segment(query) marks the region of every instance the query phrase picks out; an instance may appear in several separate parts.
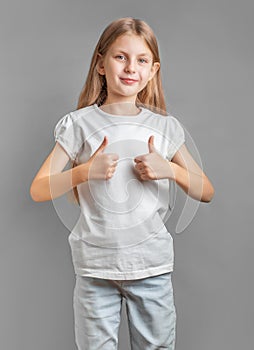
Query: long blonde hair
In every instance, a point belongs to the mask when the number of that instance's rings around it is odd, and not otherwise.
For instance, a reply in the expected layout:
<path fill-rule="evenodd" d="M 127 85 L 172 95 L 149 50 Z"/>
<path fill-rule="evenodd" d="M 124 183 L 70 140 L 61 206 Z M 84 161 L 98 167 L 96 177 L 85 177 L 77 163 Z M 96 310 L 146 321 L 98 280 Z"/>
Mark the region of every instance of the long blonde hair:
<path fill-rule="evenodd" d="M 107 96 L 107 85 L 105 75 L 100 75 L 97 70 L 98 58 L 106 54 L 109 48 L 117 38 L 124 34 L 131 33 L 139 36 L 144 39 L 152 53 L 153 57 L 153 62 L 160 62 L 159 50 L 157 41 L 152 29 L 147 23 L 139 19 L 128 17 L 120 18 L 110 23 L 102 33 L 96 46 L 92 57 L 87 77 L 78 99 L 77 110 L 94 104 L 95 103 L 99 106 L 103 104 Z M 160 70 L 159 68 L 153 78 L 149 81 L 142 91 L 137 94 L 136 105 L 144 107 L 163 115 L 167 115 L 164 95 L 161 78 Z M 74 201 L 79 203 L 77 187 L 74 187 L 73 190 L 75 197 Z M 77 165 L 74 161 L 73 163 L 73 168 Z"/>

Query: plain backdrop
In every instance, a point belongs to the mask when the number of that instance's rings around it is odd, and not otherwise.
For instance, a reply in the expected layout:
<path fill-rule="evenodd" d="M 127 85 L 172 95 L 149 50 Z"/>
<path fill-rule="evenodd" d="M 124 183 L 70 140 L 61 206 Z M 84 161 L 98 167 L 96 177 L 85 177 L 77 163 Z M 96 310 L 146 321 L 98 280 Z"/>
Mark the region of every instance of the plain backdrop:
<path fill-rule="evenodd" d="M 251 155 L 253 127 L 253 52 L 253 19 L 254 3 L 250 0 L 177 0 L 143 1 L 25 0 L 2 0 L 0 18 L 1 53 L 0 57 L 1 115 L 1 202 L 0 269 L 1 277 L 0 300 L 0 348 L 6 350 L 75 350 L 72 299 L 74 284 L 74 274 L 68 240 L 69 231 L 60 219 L 52 202 L 36 203 L 30 198 L 29 191 L 32 180 L 54 145 L 53 130 L 58 120 L 65 114 L 76 109 L 77 100 L 85 79 L 95 45 L 105 27 L 116 18 L 129 16 L 145 20 L 153 28 L 158 39 L 161 57 L 163 82 L 168 110 L 180 120 L 192 137 L 201 157 L 203 168 L 215 187 L 215 195 L 211 203 L 201 203 L 192 221 L 181 234 L 173 233 L 178 213 L 167 223 L 174 239 L 175 265 L 173 280 L 177 318 L 177 333 L 176 350 L 227 350 L 250 349 L 254 346 L 253 324 L 254 320 L 253 245 L 253 181 L 254 169 Z M 124 307 L 119 335 L 119 350 L 129 350 L 128 326 Z M 179 189 L 179 205 L 187 196 Z"/>

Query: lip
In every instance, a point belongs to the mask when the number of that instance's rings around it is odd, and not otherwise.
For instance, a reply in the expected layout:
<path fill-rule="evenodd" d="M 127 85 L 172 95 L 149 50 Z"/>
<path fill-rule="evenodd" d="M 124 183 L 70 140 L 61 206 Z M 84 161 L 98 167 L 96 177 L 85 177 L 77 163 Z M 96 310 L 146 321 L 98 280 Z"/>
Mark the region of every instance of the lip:
<path fill-rule="evenodd" d="M 137 80 L 136 80 L 128 78 L 120 78 L 120 80 L 129 85 L 133 84 L 139 81 Z"/>

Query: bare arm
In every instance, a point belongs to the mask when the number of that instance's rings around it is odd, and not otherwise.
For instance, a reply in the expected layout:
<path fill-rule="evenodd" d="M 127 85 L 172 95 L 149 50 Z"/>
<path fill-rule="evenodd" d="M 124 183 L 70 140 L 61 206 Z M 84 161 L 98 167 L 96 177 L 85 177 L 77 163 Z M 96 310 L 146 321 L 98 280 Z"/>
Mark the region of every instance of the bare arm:
<path fill-rule="evenodd" d="M 76 167 L 62 172 L 69 160 L 69 156 L 57 142 L 49 155 L 36 175 L 31 185 L 30 190 L 30 195 L 34 201 L 39 202 L 50 200 L 58 197 L 71 190 L 71 189 L 84 181 L 87 175 L 88 170 L 84 163 Z"/>
<path fill-rule="evenodd" d="M 197 200 L 204 202 L 210 202 L 214 195 L 214 188 L 210 181 L 206 175 L 195 161 L 189 152 L 185 144 L 183 144 L 171 160 L 170 165 L 173 171 L 173 180 L 184 190 L 186 194 Z"/>
<path fill-rule="evenodd" d="M 175 154 L 171 161 L 169 161 L 161 156 L 156 150 L 154 146 L 153 136 L 150 136 L 148 143 L 149 152 L 150 153 L 138 156 L 134 160 L 136 163 L 135 168 L 140 176 L 141 180 L 151 180 L 167 178 L 174 181 L 184 190 L 186 194 L 197 200 L 204 202 L 210 202 L 214 194 L 214 189 L 209 179 L 195 161 L 184 143 Z"/>
<path fill-rule="evenodd" d="M 33 200 L 37 202 L 47 201 L 59 197 L 78 185 L 91 179 L 102 179 L 106 180 L 111 178 L 115 171 L 117 165 L 118 155 L 116 154 L 104 154 L 103 151 L 109 142 L 105 136 L 101 144 L 88 161 L 73 168 L 65 171 L 62 171 L 68 162 L 70 157 L 67 154 L 57 141 L 56 144 L 36 175 L 30 187 L 30 194 Z"/>

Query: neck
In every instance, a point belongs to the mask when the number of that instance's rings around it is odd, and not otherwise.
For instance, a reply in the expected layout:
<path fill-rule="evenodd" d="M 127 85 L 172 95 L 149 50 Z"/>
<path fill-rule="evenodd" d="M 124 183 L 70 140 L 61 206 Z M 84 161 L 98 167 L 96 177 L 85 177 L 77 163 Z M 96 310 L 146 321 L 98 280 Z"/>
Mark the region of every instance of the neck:
<path fill-rule="evenodd" d="M 107 113 L 118 115 L 137 115 L 140 111 L 140 110 L 136 105 L 135 101 L 116 102 L 110 101 L 107 98 L 103 105 L 100 106 L 101 109 Z"/>

